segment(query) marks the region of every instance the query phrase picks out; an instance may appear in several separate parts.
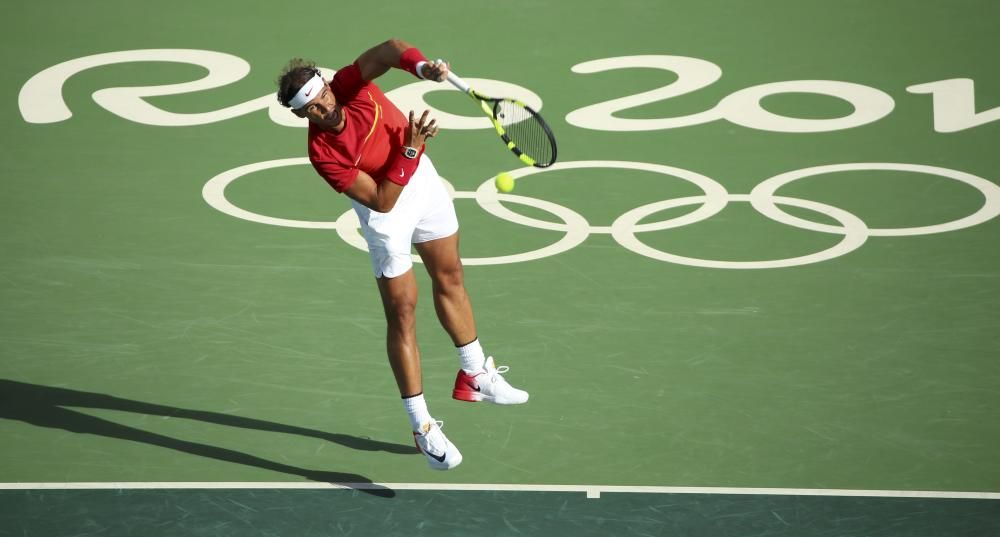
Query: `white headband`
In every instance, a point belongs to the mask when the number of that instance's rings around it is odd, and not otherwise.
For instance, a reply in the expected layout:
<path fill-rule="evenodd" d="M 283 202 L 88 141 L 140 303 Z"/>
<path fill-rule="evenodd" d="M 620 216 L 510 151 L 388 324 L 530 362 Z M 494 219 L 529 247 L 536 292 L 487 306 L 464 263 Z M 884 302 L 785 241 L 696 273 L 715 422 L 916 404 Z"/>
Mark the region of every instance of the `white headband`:
<path fill-rule="evenodd" d="M 325 84 L 323 79 L 318 73 L 302 86 L 293 98 L 289 102 L 289 106 L 293 109 L 299 109 L 303 107 L 318 95 L 319 91 Z"/>

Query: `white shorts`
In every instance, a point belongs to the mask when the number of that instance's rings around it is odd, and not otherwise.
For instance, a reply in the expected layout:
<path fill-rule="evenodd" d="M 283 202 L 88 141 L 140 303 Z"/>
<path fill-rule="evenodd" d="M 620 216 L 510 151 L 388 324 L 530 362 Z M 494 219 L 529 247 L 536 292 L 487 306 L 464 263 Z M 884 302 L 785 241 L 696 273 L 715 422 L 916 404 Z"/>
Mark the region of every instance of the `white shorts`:
<path fill-rule="evenodd" d="M 428 156 L 424 153 L 416 170 L 391 211 L 387 213 L 380 213 L 352 200 L 352 204 L 360 222 L 362 234 L 366 240 L 374 274 L 378 277 L 392 278 L 402 275 L 412 267 L 411 245 L 451 236 L 458 231 L 458 223 L 452 199 Z"/>

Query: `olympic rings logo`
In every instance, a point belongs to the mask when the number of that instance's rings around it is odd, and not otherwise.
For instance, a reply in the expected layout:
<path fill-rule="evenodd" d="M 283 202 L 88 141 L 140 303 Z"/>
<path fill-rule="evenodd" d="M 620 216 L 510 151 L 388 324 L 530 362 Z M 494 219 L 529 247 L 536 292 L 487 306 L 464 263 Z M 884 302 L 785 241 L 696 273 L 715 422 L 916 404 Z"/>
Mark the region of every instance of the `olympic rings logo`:
<path fill-rule="evenodd" d="M 685 169 L 663 165 L 624 161 L 576 161 L 559 163 L 547 168 L 521 168 L 510 173 L 517 179 L 562 170 L 586 168 L 608 168 L 646 171 L 690 182 L 702 190 L 702 195 L 658 201 L 635 208 L 621 215 L 609 226 L 593 226 L 579 213 L 553 202 L 514 194 L 497 193 L 490 177 L 474 191 L 457 191 L 445 180 L 446 184 L 454 199 L 474 199 L 481 208 L 499 218 L 528 227 L 562 232 L 563 236 L 553 244 L 531 251 L 498 257 L 462 258 L 467 266 L 508 264 L 541 259 L 568 251 L 585 241 L 592 234 L 609 234 L 624 248 L 651 259 L 694 267 L 728 269 L 758 269 L 800 266 L 829 260 L 849 253 L 859 248 L 871 237 L 924 235 L 959 230 L 986 222 L 1000 214 L 1000 186 L 978 176 L 948 168 L 902 163 L 850 163 L 812 167 L 779 174 L 760 183 L 748 194 L 731 194 L 716 180 Z M 813 201 L 777 195 L 778 189 L 796 180 L 814 176 L 853 171 L 877 171 L 882 170 L 909 172 L 944 177 L 966 184 L 978 190 L 984 198 L 984 204 L 973 214 L 945 223 L 918 227 L 898 228 L 870 228 L 858 217 L 840 208 Z M 722 211 L 730 202 L 748 202 L 755 210 L 774 221 L 801 229 L 843 236 L 834 246 L 812 254 L 784 259 L 748 261 L 723 261 L 686 257 L 655 249 L 640 240 L 638 234 L 678 228 L 708 219 Z M 213 208 L 235 217 L 264 224 L 311 229 L 334 229 L 345 242 L 361 250 L 367 250 L 354 209 L 349 209 L 333 222 L 282 219 L 263 215 L 234 206 L 225 196 L 225 188 L 238 178 L 257 171 L 288 166 L 309 165 L 308 158 L 289 158 L 246 165 L 222 173 L 209 180 L 203 188 L 203 198 Z M 796 217 L 783 210 L 781 206 L 795 207 L 823 214 L 835 220 L 839 225 L 822 224 Z M 638 224 L 645 218 L 658 212 L 691 205 L 700 205 L 697 209 L 682 216 L 656 222 Z M 550 213 L 561 222 L 547 222 L 516 213 L 507 207 L 505 203 L 524 205 Z"/>

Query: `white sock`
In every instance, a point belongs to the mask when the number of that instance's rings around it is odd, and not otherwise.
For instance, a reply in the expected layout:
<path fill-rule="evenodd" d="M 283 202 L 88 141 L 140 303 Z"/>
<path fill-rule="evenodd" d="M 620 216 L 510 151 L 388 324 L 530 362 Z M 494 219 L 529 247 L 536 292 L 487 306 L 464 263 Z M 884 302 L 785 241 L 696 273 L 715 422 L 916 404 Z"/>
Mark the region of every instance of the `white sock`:
<path fill-rule="evenodd" d="M 472 374 L 483 370 L 486 358 L 478 338 L 468 344 L 457 348 L 460 360 L 460 367 L 467 373 Z"/>
<path fill-rule="evenodd" d="M 420 431 L 422 425 L 433 420 L 427 408 L 423 393 L 412 396 L 403 398 L 404 407 L 407 413 L 411 423 L 412 430 L 416 432 Z"/>

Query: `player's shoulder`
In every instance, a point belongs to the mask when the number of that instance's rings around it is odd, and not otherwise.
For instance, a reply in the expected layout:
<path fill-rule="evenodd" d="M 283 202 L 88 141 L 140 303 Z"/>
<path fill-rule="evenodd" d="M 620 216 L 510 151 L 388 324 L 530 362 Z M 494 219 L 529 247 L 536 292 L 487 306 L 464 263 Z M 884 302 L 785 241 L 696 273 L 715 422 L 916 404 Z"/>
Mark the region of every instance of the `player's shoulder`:
<path fill-rule="evenodd" d="M 332 78 L 330 85 L 335 95 L 342 99 L 350 98 L 358 94 L 361 89 L 373 83 L 363 79 L 360 68 L 355 62 L 339 69 Z"/>

